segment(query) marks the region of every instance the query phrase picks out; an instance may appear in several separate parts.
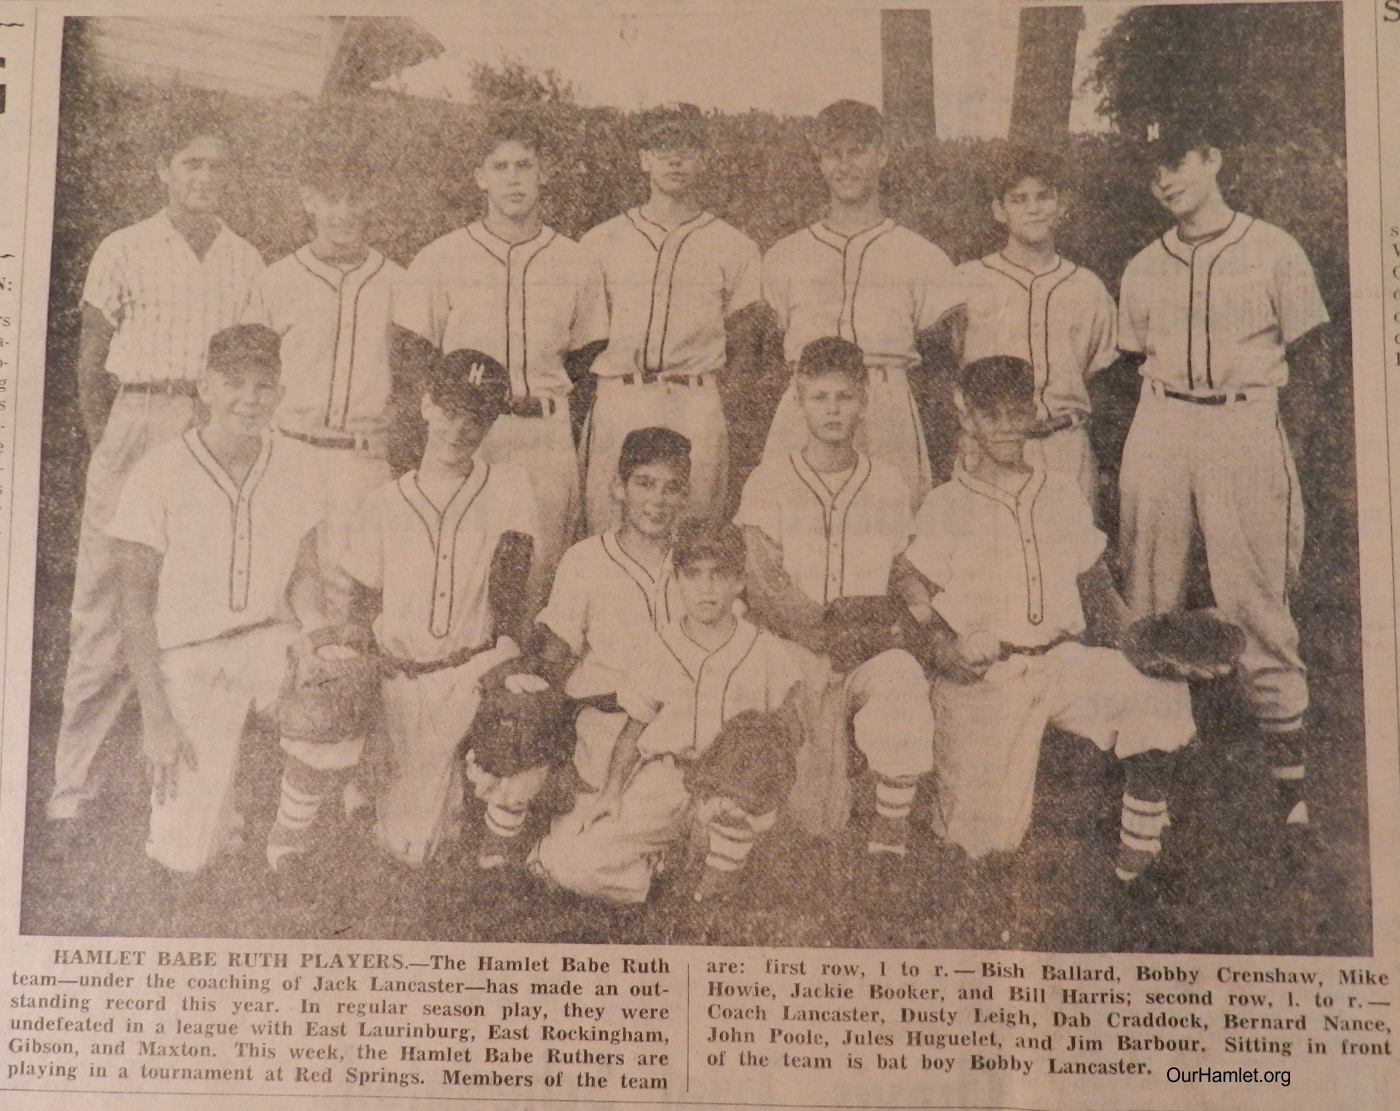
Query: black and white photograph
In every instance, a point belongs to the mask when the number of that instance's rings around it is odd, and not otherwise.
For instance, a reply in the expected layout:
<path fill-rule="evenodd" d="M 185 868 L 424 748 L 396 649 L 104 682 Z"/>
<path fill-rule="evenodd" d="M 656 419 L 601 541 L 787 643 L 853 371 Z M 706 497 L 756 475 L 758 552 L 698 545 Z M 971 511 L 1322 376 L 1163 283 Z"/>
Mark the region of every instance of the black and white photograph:
<path fill-rule="evenodd" d="M 1348 210 L 1347 115 L 1341 3 L 999 5 L 955 2 L 920 8 L 460 5 L 395 16 L 71 15 L 63 23 L 43 416 L 20 932 L 53 937 L 244 938 L 1363 957 L 1373 953 Z"/>

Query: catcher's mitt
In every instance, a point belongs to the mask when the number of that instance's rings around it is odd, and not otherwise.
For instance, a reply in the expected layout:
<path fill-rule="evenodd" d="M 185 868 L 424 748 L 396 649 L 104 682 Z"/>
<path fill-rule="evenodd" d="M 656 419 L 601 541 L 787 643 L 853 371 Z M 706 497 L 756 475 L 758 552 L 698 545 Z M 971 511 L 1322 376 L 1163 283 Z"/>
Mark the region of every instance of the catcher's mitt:
<path fill-rule="evenodd" d="M 745 711 L 726 721 L 712 743 L 684 772 L 685 787 L 699 800 L 720 797 L 731 799 L 750 815 L 762 815 L 777 809 L 787 797 L 795 780 L 795 751 L 801 740 L 800 733 L 786 712 Z"/>
<path fill-rule="evenodd" d="M 1130 662 L 1141 672 L 1152 677 L 1180 681 L 1195 681 L 1219 678 L 1231 673 L 1245 647 L 1245 634 L 1241 628 L 1224 620 L 1210 609 L 1172 612 L 1141 619 L 1131 626 L 1123 641 L 1122 650 Z"/>
<path fill-rule="evenodd" d="M 288 648 L 286 672 L 274 710 L 275 721 L 282 739 L 314 743 L 334 743 L 363 737 L 370 731 L 378 703 L 380 684 L 370 631 L 362 626 L 327 626 L 294 641 Z M 339 653 L 329 658 L 320 651 L 336 644 L 352 650 L 354 654 Z"/>
<path fill-rule="evenodd" d="M 476 764 L 492 775 L 507 777 L 546 763 L 556 763 L 570 755 L 574 746 L 573 722 L 576 711 L 561 690 L 553 686 L 539 692 L 513 693 L 504 684 L 507 677 L 530 670 L 517 658 L 498 665 L 484 675 L 481 681 L 482 695 L 477 713 L 464 738 L 465 750 L 474 752 Z"/>
<path fill-rule="evenodd" d="M 823 628 L 825 647 L 833 669 L 839 672 L 847 672 L 888 650 L 908 647 L 910 640 L 909 629 L 913 622 L 906 607 L 899 601 L 888 595 L 840 597 L 827 604 L 823 617 Z"/>

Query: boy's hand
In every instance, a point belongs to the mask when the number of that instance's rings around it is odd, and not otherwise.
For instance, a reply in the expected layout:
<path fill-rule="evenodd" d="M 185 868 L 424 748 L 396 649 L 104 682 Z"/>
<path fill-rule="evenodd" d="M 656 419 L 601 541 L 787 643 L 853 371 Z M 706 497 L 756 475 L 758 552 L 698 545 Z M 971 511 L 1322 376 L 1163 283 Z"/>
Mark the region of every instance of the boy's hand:
<path fill-rule="evenodd" d="M 192 770 L 198 768 L 198 757 L 187 736 L 169 713 L 151 715 L 143 724 L 142 747 L 151 770 L 154 796 L 158 804 L 177 798 L 179 764 L 183 759 Z"/>
<path fill-rule="evenodd" d="M 978 630 L 958 638 L 949 654 L 957 658 L 947 661 L 952 667 L 946 674 L 955 681 L 965 683 L 980 681 L 992 664 L 998 661 L 1001 655 L 1001 641 L 986 630 Z"/>

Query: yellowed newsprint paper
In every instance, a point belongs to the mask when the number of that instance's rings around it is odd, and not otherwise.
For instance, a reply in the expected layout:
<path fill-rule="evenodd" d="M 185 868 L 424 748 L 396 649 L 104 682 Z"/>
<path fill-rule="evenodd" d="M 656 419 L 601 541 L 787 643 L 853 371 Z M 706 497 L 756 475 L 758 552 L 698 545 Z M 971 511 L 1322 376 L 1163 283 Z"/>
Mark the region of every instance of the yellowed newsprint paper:
<path fill-rule="evenodd" d="M 1400 2 L 1087 3 L 940 0 L 890 9 L 859 0 L 0 2 L 0 1107 L 34 1109 L 546 1107 L 974 1108 L 1037 1111 L 1392 1109 L 1400 1098 L 1400 758 L 1395 607 L 1400 337 Z"/>

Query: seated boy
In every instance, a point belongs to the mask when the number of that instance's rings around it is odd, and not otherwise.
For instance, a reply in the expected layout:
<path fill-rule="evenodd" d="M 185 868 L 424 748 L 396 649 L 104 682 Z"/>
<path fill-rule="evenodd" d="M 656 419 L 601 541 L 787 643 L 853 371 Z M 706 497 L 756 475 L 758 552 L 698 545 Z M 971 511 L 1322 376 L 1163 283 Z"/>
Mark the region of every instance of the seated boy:
<path fill-rule="evenodd" d="M 572 545 L 559 563 L 548 604 L 536 619 L 533 649 L 541 673 L 571 698 L 587 702 L 577 716 L 578 743 L 573 762 L 582 780 L 594 790 L 603 786 L 615 740 L 627 719 L 614 697 L 626 676 L 665 649 L 658 634 L 681 610 L 670 561 L 673 527 L 688 501 L 691 445 L 686 437 L 668 428 L 650 427 L 629 432 L 623 441 L 611 495 L 621 512 L 621 526 Z"/>
<path fill-rule="evenodd" d="M 1017 848 L 1029 824 L 1040 744 L 1047 725 L 1083 736 L 1123 760 L 1126 779 L 1117 872 L 1124 881 L 1134 879 L 1161 851 L 1161 832 L 1167 824 L 1168 754 L 1187 744 L 1195 734 L 1187 685 L 1146 677 L 1115 649 L 1085 645 L 1086 612 L 1106 642 L 1118 644 L 1127 628 L 1126 609 L 1101 558 L 1105 541 L 1075 480 L 1027 459 L 1026 440 L 1037 419 L 1034 369 L 1018 357 L 996 356 L 974 361 L 964 369 L 955 398 L 964 435 L 972 446 L 950 482 L 929 492 L 915 521 L 915 539 L 905 555 L 934 589 L 930 627 L 940 665 L 933 684 L 939 792 L 935 820 L 938 832 L 974 857 Z"/>
<path fill-rule="evenodd" d="M 536 530 L 535 502 L 528 476 L 509 465 L 483 463 L 474 456 L 499 415 L 508 409 L 509 379 L 503 366 L 481 352 L 457 351 L 438 358 L 430 371 L 421 406 L 428 436 L 419 467 L 367 495 L 351 529 L 343 566 L 361 588 L 352 612 L 372 622 L 380 657 L 390 773 L 375 799 L 377 843 L 402 862 L 421 866 L 453 829 L 463 796 L 458 746 L 478 711 L 481 677 L 495 665 L 515 657 L 526 616 L 526 586 Z M 477 794 L 488 799 L 487 836 L 481 859 L 494 860 L 518 833 L 530 798 L 544 782 L 546 767 L 523 770 L 520 782 L 477 783 Z"/>
<path fill-rule="evenodd" d="M 926 590 L 902 558 L 913 531 L 907 487 L 894 466 L 858 451 L 854 445 L 867 405 L 867 369 L 860 349 L 849 341 L 829 336 L 806 345 L 794 372 L 794 395 L 807 427 L 805 447 L 764 461 L 746 481 L 736 522 L 743 527 L 748 554 L 749 598 L 757 622 L 819 654 L 828 655 L 825 612 L 836 599 L 896 594 L 924 618 L 930 613 Z M 840 749 L 839 776 L 844 777 L 845 724 L 868 761 L 876 783 L 876 816 L 869 829 L 868 851 L 905 855 L 908 820 L 919 777 L 932 769 L 933 722 L 924 672 L 908 651 L 892 649 L 858 663 L 847 672 L 809 672 L 811 682 L 842 686 L 841 737 L 830 737 L 813 721 L 813 737 Z M 798 813 L 810 832 L 822 831 Z"/>
<path fill-rule="evenodd" d="M 281 441 L 270 434 L 270 418 L 279 398 L 279 336 L 261 325 L 237 325 L 214 334 L 197 391 L 208 412 L 207 422 L 152 450 L 129 475 L 107 533 L 118 542 L 123 650 L 136 686 L 142 717 L 142 744 L 154 778 L 146 854 L 172 872 L 198 872 L 223 849 L 237 846 L 242 819 L 235 809 L 233 789 L 242 737 L 250 710 L 269 710 L 281 687 L 286 650 L 298 631 L 286 608 L 311 629 L 323 623 L 315 541 L 321 503 Z"/>
<path fill-rule="evenodd" d="M 624 680 L 617 699 L 629 717 L 617 740 L 602 790 L 580 795 L 573 810 L 556 820 L 531 857 L 532 868 L 568 890 L 624 904 L 644 901 L 669 849 L 685 838 L 696 814 L 685 771 L 712 745 L 727 721 L 747 711 L 774 712 L 781 709 L 800 678 L 792 646 L 736 616 L 733 608 L 744 587 L 745 550 L 741 533 L 732 525 L 691 520 L 680 525 L 672 556 L 678 591 L 684 610 L 659 632 L 663 647 Z M 706 898 L 735 883 L 757 836 L 772 827 L 778 811 L 750 814 L 732 799 L 707 806 L 710 850 L 695 898 Z"/>

